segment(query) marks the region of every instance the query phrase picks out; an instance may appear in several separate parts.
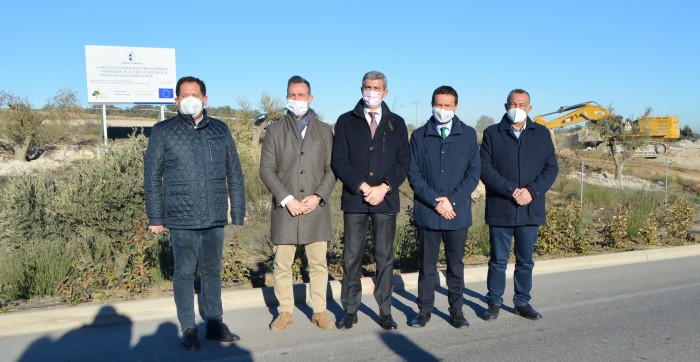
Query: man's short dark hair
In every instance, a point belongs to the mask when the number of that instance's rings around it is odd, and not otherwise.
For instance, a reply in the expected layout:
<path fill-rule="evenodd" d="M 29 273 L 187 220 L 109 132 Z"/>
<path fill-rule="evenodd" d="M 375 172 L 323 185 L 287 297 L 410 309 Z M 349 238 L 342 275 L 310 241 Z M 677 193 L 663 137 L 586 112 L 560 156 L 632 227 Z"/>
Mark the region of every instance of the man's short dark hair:
<path fill-rule="evenodd" d="M 517 88 L 510 91 L 507 97 L 507 99 L 506 103 L 510 102 L 510 99 L 513 94 L 525 94 L 528 96 L 528 100 L 531 101 L 530 96 L 528 92 L 522 89 L 518 88 Z"/>
<path fill-rule="evenodd" d="M 303 83 L 307 85 L 308 89 L 309 95 L 311 94 L 311 87 L 309 82 L 301 76 L 295 75 L 296 76 L 292 76 L 288 81 L 288 84 L 287 89 L 289 89 L 289 86 L 294 83 Z"/>
<path fill-rule="evenodd" d="M 455 100 L 455 105 L 459 104 L 458 103 L 458 95 L 455 89 L 450 86 L 443 85 L 443 86 L 438 87 L 433 93 L 432 98 L 431 105 L 435 105 L 435 99 L 436 95 L 442 94 L 454 96 Z"/>
<path fill-rule="evenodd" d="M 201 79 L 191 76 L 186 76 L 179 79 L 176 86 L 176 96 L 178 96 L 179 98 L 181 84 L 187 82 L 192 82 L 197 83 L 199 84 L 202 95 L 203 96 L 207 95 L 206 94 L 206 88 L 205 84 Z"/>

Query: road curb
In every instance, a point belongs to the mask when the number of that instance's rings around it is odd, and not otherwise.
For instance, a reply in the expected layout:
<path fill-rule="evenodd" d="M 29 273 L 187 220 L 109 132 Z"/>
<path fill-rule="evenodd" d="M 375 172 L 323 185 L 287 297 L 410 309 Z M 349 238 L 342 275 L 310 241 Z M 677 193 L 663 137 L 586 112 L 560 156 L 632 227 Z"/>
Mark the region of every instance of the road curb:
<path fill-rule="evenodd" d="M 122 322 L 128 318 L 131 322 L 147 321 L 176 318 L 176 311 L 172 296 L 161 298 L 104 304 L 86 305 L 28 312 L 19 312 L 0 315 L 0 337 L 32 333 L 75 329 L 88 325 L 93 326 Z M 645 250 L 599 255 L 575 257 L 560 259 L 537 261 L 533 274 L 538 275 L 656 261 L 700 255 L 700 244 L 667 248 Z M 230 311 L 256 307 L 275 307 L 277 303 L 272 287 L 226 291 L 222 292 L 223 311 Z M 401 291 L 416 288 L 418 280 L 418 273 L 394 275 L 394 291 Z M 465 283 L 486 282 L 487 266 L 465 267 Z M 308 297 L 308 284 L 296 284 L 294 287 L 295 303 L 305 303 Z M 336 300 L 340 300 L 340 281 L 328 281 L 328 297 Z M 362 281 L 362 296 L 371 296 L 374 289 L 373 278 L 364 277 Z M 444 272 L 440 272 L 436 283 L 446 286 Z M 507 276 L 512 277 L 513 263 L 508 265 Z"/>

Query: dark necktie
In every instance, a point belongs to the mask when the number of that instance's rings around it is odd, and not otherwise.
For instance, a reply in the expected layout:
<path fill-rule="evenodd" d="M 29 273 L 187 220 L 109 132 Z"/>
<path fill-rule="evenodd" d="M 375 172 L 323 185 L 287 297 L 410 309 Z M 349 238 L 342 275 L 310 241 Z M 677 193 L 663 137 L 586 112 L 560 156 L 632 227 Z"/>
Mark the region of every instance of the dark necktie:
<path fill-rule="evenodd" d="M 377 124 L 376 117 L 377 113 L 375 112 L 369 112 L 369 113 L 371 120 L 370 125 L 371 137 L 373 138 L 374 136 L 378 125 Z"/>
<path fill-rule="evenodd" d="M 445 140 L 447 136 L 446 133 L 447 127 L 441 127 L 440 130 L 441 134 L 440 135 L 443 141 L 444 140 Z"/>

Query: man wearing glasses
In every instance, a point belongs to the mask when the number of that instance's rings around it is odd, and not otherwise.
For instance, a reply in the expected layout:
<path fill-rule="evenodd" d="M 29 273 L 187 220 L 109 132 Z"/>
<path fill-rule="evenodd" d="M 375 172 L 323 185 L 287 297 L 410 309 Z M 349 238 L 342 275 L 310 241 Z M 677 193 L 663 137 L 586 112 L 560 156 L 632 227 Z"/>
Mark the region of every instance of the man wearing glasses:
<path fill-rule="evenodd" d="M 555 181 L 558 171 L 558 165 L 552 140 L 548 129 L 532 121 L 527 114 L 531 109 L 529 93 L 521 89 L 514 89 L 508 95 L 505 107 L 506 113 L 500 122 L 485 129 L 480 152 L 481 158 L 481 179 L 486 188 L 485 221 L 489 226 L 490 256 L 487 281 L 488 292 L 486 296 L 488 308 L 483 318 L 491 321 L 498 317 L 506 282 L 506 268 L 510 253 L 511 240 L 514 240 L 514 252 L 516 260 L 514 275 L 514 292 L 513 301 L 516 314 L 531 320 L 538 320 L 543 316 L 529 304 L 531 297 L 534 246 L 538 235 L 538 226 L 546 223 L 545 194 Z"/>

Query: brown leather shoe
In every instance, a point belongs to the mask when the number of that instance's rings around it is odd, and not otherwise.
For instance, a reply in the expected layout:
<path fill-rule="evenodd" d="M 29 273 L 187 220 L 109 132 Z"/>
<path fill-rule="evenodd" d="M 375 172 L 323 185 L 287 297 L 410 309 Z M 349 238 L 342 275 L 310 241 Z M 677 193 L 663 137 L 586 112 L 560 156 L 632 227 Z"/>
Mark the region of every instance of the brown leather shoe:
<path fill-rule="evenodd" d="M 285 329 L 288 325 L 293 323 L 293 318 L 291 313 L 289 312 L 283 312 L 278 315 L 278 316 L 272 323 L 270 327 L 271 331 L 281 331 Z"/>
<path fill-rule="evenodd" d="M 312 323 L 316 324 L 319 328 L 324 329 L 334 329 L 335 327 L 334 325 L 328 317 L 327 313 L 328 312 L 325 311 L 317 313 L 313 313 L 311 320 Z"/>

